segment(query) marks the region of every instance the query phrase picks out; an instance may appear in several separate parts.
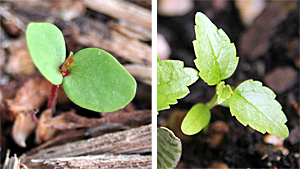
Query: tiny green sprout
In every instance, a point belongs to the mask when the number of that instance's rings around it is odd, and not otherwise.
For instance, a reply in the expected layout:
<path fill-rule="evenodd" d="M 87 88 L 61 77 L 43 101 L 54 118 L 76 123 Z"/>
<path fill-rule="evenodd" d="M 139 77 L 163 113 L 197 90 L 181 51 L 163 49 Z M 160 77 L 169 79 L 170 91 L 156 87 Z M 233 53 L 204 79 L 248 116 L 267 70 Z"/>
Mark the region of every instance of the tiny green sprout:
<path fill-rule="evenodd" d="M 216 94 L 208 103 L 204 104 L 200 103 L 193 106 L 182 121 L 181 130 L 187 135 L 193 135 L 199 133 L 209 123 L 211 116 L 210 110 L 217 105 L 229 107 L 232 116 L 235 116 L 238 121 L 245 126 L 249 126 L 263 134 L 267 132 L 273 135 L 277 135 L 283 137 L 288 137 L 289 131 L 286 125 L 287 119 L 279 102 L 275 100 L 276 95 L 272 90 L 262 85 L 262 83 L 251 79 L 243 82 L 235 88 L 225 84 L 224 80 L 230 77 L 235 71 L 237 67 L 239 59 L 236 55 L 236 49 L 234 44 L 230 42 L 230 39 L 222 29 L 218 29 L 203 13 L 197 12 L 195 18 L 196 25 L 195 26 L 196 39 L 193 43 L 196 58 L 194 61 L 197 70 L 190 68 L 183 68 L 183 62 L 179 61 L 158 61 L 158 67 L 157 98 L 158 111 L 164 109 L 168 109 L 170 104 L 176 104 L 178 99 L 185 97 L 190 92 L 186 87 L 197 81 L 199 75 L 202 80 L 211 86 L 216 85 Z M 198 76 L 194 76 L 196 70 Z"/>
<path fill-rule="evenodd" d="M 66 55 L 66 48 L 64 38 L 62 33 L 55 25 L 48 23 L 31 23 L 27 26 L 26 37 L 28 48 L 33 61 L 35 65 L 42 75 L 53 84 L 48 104 L 48 108 L 52 108 L 54 111 L 54 105 L 57 89 L 61 84 L 65 92 L 71 101 L 80 106 L 87 109 L 99 112 L 111 112 L 124 107 L 134 98 L 136 90 L 136 81 L 127 71 L 112 55 L 105 51 L 97 48 L 86 48 L 74 54 L 71 52 L 68 58 L 65 61 Z"/>

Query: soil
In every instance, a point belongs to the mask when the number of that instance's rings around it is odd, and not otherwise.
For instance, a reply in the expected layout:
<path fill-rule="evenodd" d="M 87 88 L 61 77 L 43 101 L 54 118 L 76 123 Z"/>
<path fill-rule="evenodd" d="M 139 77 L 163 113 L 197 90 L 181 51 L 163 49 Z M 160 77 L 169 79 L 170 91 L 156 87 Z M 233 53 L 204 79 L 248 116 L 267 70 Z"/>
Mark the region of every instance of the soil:
<path fill-rule="evenodd" d="M 265 142 L 267 136 L 255 131 L 249 127 L 245 127 L 237 121 L 235 117 L 232 117 L 228 108 L 218 106 L 212 109 L 211 123 L 204 130 L 193 136 L 185 136 L 180 130 L 181 122 L 187 111 L 196 103 L 205 103 L 209 101 L 215 92 L 214 87 L 209 87 L 200 79 L 196 83 L 189 87 L 191 93 L 183 99 L 179 100 L 178 104 L 171 106 L 170 110 L 162 111 L 158 117 L 158 125 L 168 126 L 182 140 L 183 150 L 182 156 L 177 168 L 205 168 L 209 167 L 216 168 L 300 168 L 299 146 L 300 142 L 299 125 L 299 52 L 299 6 L 298 2 L 292 1 L 278 2 L 280 1 L 271 1 L 266 4 L 265 8 L 249 27 L 244 25 L 237 9 L 234 1 L 195 1 L 195 5 L 193 9 L 184 16 L 173 17 L 169 17 L 158 15 L 158 32 L 164 35 L 171 48 L 171 52 L 170 59 L 175 59 L 184 61 L 186 67 L 191 67 L 195 68 L 193 61 L 195 58 L 192 42 L 195 38 L 194 31 L 194 19 L 195 13 L 199 11 L 205 13 L 217 27 L 223 29 L 237 48 L 237 54 L 240 58 L 238 67 L 233 76 L 226 80 L 226 83 L 235 86 L 247 79 L 253 79 L 261 81 L 267 86 L 274 90 L 277 96 L 276 98 L 282 106 L 288 120 L 287 125 L 290 132 L 290 136 L 284 140 L 283 145 L 277 146 Z M 217 3 L 221 3 L 222 9 Z"/>
<path fill-rule="evenodd" d="M 15 153 L 19 158 L 19 156 L 39 146 L 35 140 L 35 131 L 31 132 L 26 141 L 26 148 L 23 148 L 16 144 L 12 137 L 12 128 L 18 112 L 14 112 L 9 105 L 7 100 L 12 100 L 13 103 L 23 99 L 21 96 L 25 97 L 26 102 L 19 102 L 24 108 L 30 112 L 28 107 L 32 106 L 39 109 L 37 116 L 39 119 L 41 113 L 46 109 L 47 100 L 50 93 L 51 85 L 41 75 L 34 66 L 27 50 L 25 38 L 25 31 L 26 25 L 30 22 L 49 22 L 55 24 L 63 33 L 65 38 L 68 54 L 71 50 L 75 53 L 83 48 L 92 47 L 96 47 L 108 51 L 120 61 L 133 75 L 137 81 L 137 91 L 136 96 L 131 103 L 124 108 L 109 115 L 84 109 L 71 102 L 66 96 L 63 91 L 59 91 L 57 101 L 56 111 L 53 116 L 60 116 L 69 111 L 76 112 L 74 116 L 82 127 L 77 127 L 70 129 L 63 129 L 58 132 L 51 138 L 45 141 L 52 141 L 51 146 L 62 144 L 72 141 L 98 136 L 108 133 L 130 129 L 151 123 L 151 45 L 151 26 L 146 25 L 145 23 L 151 22 L 150 12 L 151 6 L 151 1 L 125 2 L 126 6 L 137 12 L 142 12 L 150 16 L 142 21 L 140 26 L 131 16 L 129 19 L 119 15 L 113 15 L 112 9 L 106 13 L 98 12 L 101 6 L 82 1 L 66 1 L 32 2 L 22 1 L 23 2 L 1 1 L 0 5 L 1 17 L 0 38 L 1 44 L 0 55 L 0 77 L 1 91 L 0 95 L 1 115 L 1 169 L 8 149 L 12 157 Z M 83 132 L 98 126 L 88 127 L 86 123 L 81 123 L 80 121 L 94 122 L 99 124 L 103 122 L 104 130 L 86 136 Z M 115 120 L 115 124 L 122 125 L 118 127 L 112 126 L 104 126 Z M 18 91 L 27 84 L 27 88 L 20 95 Z M 138 69 L 140 74 L 131 72 L 134 67 Z M 151 152 L 145 151 L 141 155 L 151 155 Z M 132 118 L 130 112 L 136 112 L 136 116 Z M 55 138 L 65 137 L 65 138 L 55 142 Z M 125 12 L 130 12 L 129 8 Z M 125 1 L 119 1 L 120 4 Z M 41 94 L 45 92 L 49 94 Z"/>

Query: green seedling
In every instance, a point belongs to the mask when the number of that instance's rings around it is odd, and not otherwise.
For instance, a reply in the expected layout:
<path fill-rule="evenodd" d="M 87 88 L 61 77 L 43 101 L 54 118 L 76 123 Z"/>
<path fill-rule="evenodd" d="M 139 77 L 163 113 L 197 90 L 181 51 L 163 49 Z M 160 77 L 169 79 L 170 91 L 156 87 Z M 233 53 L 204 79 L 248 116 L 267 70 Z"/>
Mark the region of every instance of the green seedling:
<path fill-rule="evenodd" d="M 48 103 L 48 108 L 52 108 L 54 111 L 55 104 L 55 100 L 58 87 L 62 85 L 65 92 L 71 101 L 80 106 L 93 111 L 102 112 L 111 112 L 124 107 L 132 100 L 135 95 L 136 89 L 136 81 L 127 71 L 112 55 L 105 51 L 97 48 L 87 48 L 79 51 L 74 56 L 72 51 L 66 61 L 66 48 L 64 38 L 62 33 L 55 25 L 48 23 L 30 23 L 27 28 L 26 35 L 27 45 L 34 64 L 44 77 L 53 84 L 53 85 Z"/>
<path fill-rule="evenodd" d="M 190 85 L 195 82 L 198 78 L 196 70 L 189 68 L 183 68 L 183 62 L 179 61 L 170 61 L 172 60 L 164 61 L 159 61 L 159 56 L 157 59 L 158 66 L 157 67 L 157 81 L 158 85 L 157 90 L 157 105 L 158 111 L 163 110 L 170 108 L 169 104 L 177 104 L 177 98 L 182 98 L 190 92 L 186 86 Z M 181 156 L 182 148 L 181 142 L 179 138 L 170 130 L 164 127 L 158 127 L 157 130 L 157 168 L 164 169 L 175 168 L 179 161 Z"/>
<path fill-rule="evenodd" d="M 158 61 L 157 96 L 158 104 L 158 111 L 169 108 L 169 104 L 176 104 L 178 99 L 185 97 L 189 92 L 187 87 L 197 81 L 199 77 L 210 86 L 216 85 L 216 94 L 208 103 L 204 104 L 200 103 L 193 106 L 189 111 L 183 120 L 181 126 L 181 130 L 187 135 L 193 135 L 199 133 L 209 123 L 211 116 L 210 110 L 214 107 L 218 105 L 229 107 L 231 114 L 241 123 L 245 126 L 249 126 L 262 133 L 268 132 L 273 135 L 277 135 L 283 137 L 288 137 L 289 131 L 286 125 L 287 119 L 280 104 L 275 99 L 276 95 L 272 90 L 262 85 L 262 83 L 251 79 L 245 81 L 240 84 L 235 89 L 229 85 L 225 84 L 224 80 L 230 77 L 235 71 L 237 67 L 239 59 L 236 55 L 236 48 L 222 29 L 218 29 L 203 13 L 197 12 L 195 20 L 196 24 L 195 27 L 196 39 L 193 43 L 196 59 L 194 60 L 197 70 L 190 68 L 184 68 L 183 62 L 171 60 Z"/>

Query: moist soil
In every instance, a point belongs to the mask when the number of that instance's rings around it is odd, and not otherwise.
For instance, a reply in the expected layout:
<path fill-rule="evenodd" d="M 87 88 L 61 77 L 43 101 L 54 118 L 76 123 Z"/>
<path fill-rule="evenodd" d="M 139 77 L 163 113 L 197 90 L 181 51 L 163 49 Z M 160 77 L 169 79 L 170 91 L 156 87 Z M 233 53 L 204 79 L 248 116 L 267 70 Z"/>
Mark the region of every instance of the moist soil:
<path fill-rule="evenodd" d="M 179 60 L 184 61 L 185 66 L 195 68 L 193 61 L 195 58 L 192 42 L 195 38 L 194 31 L 194 19 L 195 13 L 199 11 L 205 13 L 217 27 L 223 29 L 237 48 L 237 54 L 240 58 L 238 67 L 234 74 L 224 82 L 237 87 L 243 81 L 249 79 L 259 80 L 265 85 L 274 90 L 277 96 L 276 100 L 282 105 L 282 109 L 286 115 L 288 120 L 287 125 L 290 133 L 289 137 L 285 139 L 282 145 L 277 146 L 264 142 L 266 135 L 257 132 L 249 127 L 245 127 L 237 121 L 235 117 L 232 117 L 228 108 L 217 106 L 211 110 L 212 114 L 210 124 L 199 133 L 193 136 L 185 136 L 180 130 L 180 126 L 183 118 L 188 110 L 196 103 L 207 103 L 213 96 L 216 88 L 207 86 L 203 80 L 199 79 L 196 83 L 189 87 L 190 93 L 186 98 L 178 100 L 178 104 L 171 106 L 170 110 L 162 111 L 158 117 L 158 125 L 168 126 L 182 140 L 183 152 L 177 168 L 268 168 L 299 168 L 299 145 L 300 141 L 299 130 L 299 31 L 299 6 L 298 2 L 288 1 L 284 3 L 280 3 L 276 1 L 267 3 L 262 13 L 256 18 L 252 24 L 248 27 L 244 25 L 234 2 L 230 1 L 219 1 L 223 7 L 218 6 L 218 2 L 208 1 L 195 1 L 195 7 L 190 12 L 183 16 L 175 17 L 169 17 L 158 15 L 158 32 L 164 35 L 171 48 L 171 52 L 170 59 Z M 287 12 L 287 6 L 291 7 Z M 277 16 L 273 15 L 275 12 Z"/>

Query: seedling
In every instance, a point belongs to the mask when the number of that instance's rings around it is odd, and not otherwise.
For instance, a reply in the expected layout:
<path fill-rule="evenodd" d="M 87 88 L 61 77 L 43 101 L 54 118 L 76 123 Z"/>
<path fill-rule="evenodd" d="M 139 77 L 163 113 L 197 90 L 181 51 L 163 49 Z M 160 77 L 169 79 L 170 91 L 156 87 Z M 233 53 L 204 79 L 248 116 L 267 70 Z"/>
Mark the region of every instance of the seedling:
<path fill-rule="evenodd" d="M 171 60 L 159 61 L 158 66 L 157 90 L 158 110 L 168 109 L 170 104 L 176 104 L 178 99 L 185 97 L 189 92 L 187 87 L 197 81 L 199 76 L 210 86 L 216 85 L 216 93 L 209 103 L 204 104 L 200 103 L 193 106 L 189 111 L 183 120 L 181 126 L 181 130 L 187 135 L 193 135 L 198 133 L 209 123 L 211 116 L 210 110 L 215 106 L 219 105 L 229 107 L 231 114 L 236 117 L 239 122 L 246 126 L 248 125 L 254 129 L 262 133 L 268 132 L 273 135 L 277 135 L 283 137 L 288 137 L 289 133 L 288 129 L 286 125 L 287 119 L 280 104 L 275 99 L 276 96 L 272 90 L 262 85 L 262 83 L 251 79 L 243 82 L 233 90 L 231 86 L 225 84 L 224 80 L 230 77 L 235 71 L 237 67 L 239 59 L 236 55 L 236 48 L 222 29 L 218 29 L 203 13 L 197 12 L 195 20 L 196 24 L 195 27 L 196 39 L 193 43 L 196 58 L 194 62 L 198 70 L 190 68 L 184 68 L 183 62 Z"/>
<path fill-rule="evenodd" d="M 53 85 L 48 103 L 48 108 L 52 108 L 54 111 L 55 104 L 55 100 L 58 87 L 62 85 L 65 92 L 71 101 L 80 106 L 87 109 L 99 112 L 111 112 L 124 107 L 132 100 L 135 95 L 136 89 L 136 81 L 127 71 L 112 55 L 105 51 L 97 48 L 87 48 L 79 51 L 73 56 L 72 51 L 66 61 L 66 48 L 64 38 L 61 31 L 55 26 L 49 23 L 29 23 L 26 33 L 26 38 L 29 51 L 35 65 L 44 77 L 53 84 Z"/>

